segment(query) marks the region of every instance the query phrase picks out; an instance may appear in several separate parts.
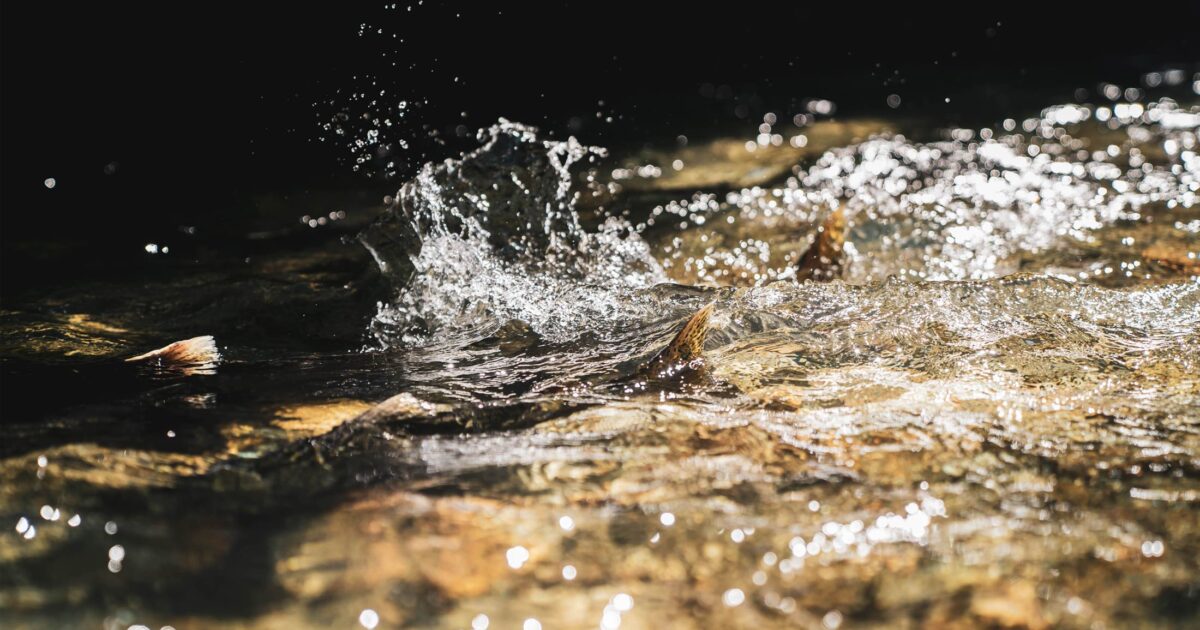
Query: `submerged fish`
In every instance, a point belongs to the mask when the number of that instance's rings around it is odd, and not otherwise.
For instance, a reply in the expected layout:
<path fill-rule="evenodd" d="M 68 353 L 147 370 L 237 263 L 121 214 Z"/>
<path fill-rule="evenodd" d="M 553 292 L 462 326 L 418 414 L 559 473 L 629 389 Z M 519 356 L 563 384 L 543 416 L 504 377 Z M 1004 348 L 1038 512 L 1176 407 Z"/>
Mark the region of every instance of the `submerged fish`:
<path fill-rule="evenodd" d="M 415 281 L 420 253 L 433 237 L 481 231 L 487 238 L 469 243 L 482 256 L 497 256 L 507 264 L 542 268 L 551 262 L 585 260 L 589 236 L 582 232 L 565 191 L 570 185 L 565 164 L 581 159 L 583 149 L 571 144 L 561 151 L 512 126 L 493 131 L 491 142 L 460 160 L 426 168 L 418 178 L 401 189 L 390 208 L 359 237 L 393 285 L 402 289 Z M 394 447 L 426 435 L 489 432 L 522 429 L 603 404 L 614 394 L 621 396 L 677 394 L 723 395 L 734 388 L 716 378 L 702 355 L 719 299 L 731 289 L 696 288 L 709 295 L 707 303 L 688 317 L 665 345 L 641 364 L 626 365 L 590 381 L 543 389 L 538 397 L 499 400 L 468 405 L 427 404 L 406 393 L 387 399 L 322 435 L 310 436 L 251 466 L 254 479 L 278 479 L 286 485 L 305 477 L 291 468 L 298 462 L 314 463 L 313 487 L 408 475 L 419 463 L 416 455 Z M 840 208 L 831 213 L 818 228 L 816 238 L 797 264 L 794 282 L 829 281 L 840 277 L 845 264 L 846 213 Z M 573 269 L 554 267 L 553 273 L 570 276 Z M 337 471 L 328 471 L 329 463 L 337 460 Z M 226 474 L 224 481 L 240 479 Z M 304 482 L 295 489 L 305 493 Z"/>
<path fill-rule="evenodd" d="M 203 336 L 176 342 L 155 350 L 124 358 L 119 355 L 79 360 L 71 356 L 67 361 L 41 362 L 18 359 L 6 359 L 1 366 L 0 378 L 14 395 L 4 396 L 0 403 L 0 416 L 8 418 L 51 418 L 76 405 L 106 405 L 114 401 L 144 395 L 157 388 L 174 386 L 178 380 L 215 374 L 222 357 L 212 336 Z M 49 397 L 38 395 L 44 383 L 55 383 L 55 395 Z M 22 442 L 15 440 L 0 446 L 0 453 Z M 51 442 L 59 439 L 47 434 Z"/>
<path fill-rule="evenodd" d="M 711 302 L 690 316 L 669 344 L 642 366 L 631 376 L 617 381 L 625 393 L 630 393 L 653 390 L 677 389 L 681 387 L 712 384 L 702 356 L 703 347 L 709 330 L 710 317 L 715 305 Z"/>
<path fill-rule="evenodd" d="M 683 382 L 692 384 L 708 380 L 702 353 L 709 329 L 711 316 L 716 303 L 709 303 L 690 317 L 669 344 L 638 370 L 633 379 L 643 384 L 643 388 Z M 844 210 L 838 207 L 823 223 L 814 242 L 801 257 L 797 265 L 796 281 L 830 281 L 840 277 L 844 266 L 844 244 L 846 225 Z"/>

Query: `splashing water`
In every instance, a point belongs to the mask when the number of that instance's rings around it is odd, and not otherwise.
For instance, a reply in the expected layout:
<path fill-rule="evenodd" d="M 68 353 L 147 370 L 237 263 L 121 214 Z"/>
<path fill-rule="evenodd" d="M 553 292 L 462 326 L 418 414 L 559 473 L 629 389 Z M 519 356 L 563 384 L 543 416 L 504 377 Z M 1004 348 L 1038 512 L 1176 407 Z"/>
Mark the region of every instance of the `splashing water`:
<path fill-rule="evenodd" d="M 375 351 L 314 350 L 256 350 L 244 332 L 214 374 L 122 396 L 105 384 L 103 404 L 66 405 L 46 423 L 10 421 L 0 507 L 11 528 L 0 546 L 0 604 L 37 625 L 176 624 L 504 627 L 653 627 L 666 618 L 691 627 L 985 626 L 1064 627 L 1195 624 L 1200 565 L 1200 293 L 1197 135 L 1200 111 L 1164 102 L 1048 108 L 1036 119 L 1004 122 L 1005 133 L 957 129 L 921 142 L 866 124 L 815 122 L 802 143 L 692 142 L 684 156 L 630 156 L 651 177 L 603 179 L 600 149 L 540 139 L 533 128 L 503 121 L 481 133 L 479 150 L 423 168 L 361 237 L 391 291 L 371 320 Z M 48 298 L 41 311 L 4 313 L 6 355 L 106 358 L 149 336 L 162 321 L 191 326 L 219 307 L 196 309 L 196 281 L 128 289 L 96 288 L 94 302 Z M 608 385 L 660 350 L 688 314 L 714 304 L 704 361 L 715 387 L 636 393 Z M 221 341 L 244 329 L 246 303 L 263 302 L 262 317 L 306 303 L 314 286 L 346 301 L 346 274 L 322 269 L 322 250 L 267 260 L 264 284 L 297 292 L 281 294 L 239 284 L 232 321 L 209 331 Z M 831 283 L 793 282 L 791 268 L 830 209 L 849 210 L 848 272 Z M 595 207 L 624 185 L 628 203 L 610 217 Z M 683 181 L 704 181 L 689 198 L 666 203 Z M 300 338 L 321 333 L 316 325 L 280 333 Z"/>
<path fill-rule="evenodd" d="M 728 194 L 722 203 L 707 193 L 664 209 L 690 221 L 694 227 L 644 240 L 647 225 L 611 216 L 590 233 L 582 227 L 576 205 L 582 193 L 573 189 L 571 167 L 603 157 L 605 151 L 576 142 L 541 141 L 533 128 L 505 121 L 478 133 L 483 147 L 458 159 L 429 165 L 399 192 L 390 212 L 361 237 L 397 290 L 397 300 L 381 305 L 372 329 L 383 346 L 427 340 L 429 334 L 485 334 L 510 320 L 518 320 L 549 340 L 562 341 L 648 316 L 663 305 L 638 293 L 670 277 L 683 282 L 754 284 L 790 278 L 796 254 L 797 228 L 818 221 L 826 209 L 844 204 L 851 214 L 847 282 L 863 283 L 898 275 L 929 280 L 989 279 L 1018 271 L 1047 273 L 1073 282 L 1113 270 L 1080 254 L 1080 247 L 1097 249 L 1098 234 L 1115 225 L 1138 223 L 1145 208 L 1192 208 L 1195 204 L 1200 173 L 1195 127 L 1185 124 L 1195 115 L 1166 100 L 1104 116 L 1107 125 L 1090 122 L 1092 109 L 1081 106 L 1052 107 L 1021 125 L 1030 133 L 995 136 L 992 131 L 952 130 L 944 142 L 914 143 L 897 134 L 829 150 L 777 188 L 752 187 Z M 1138 262 L 1118 263 L 1130 278 Z M 735 247 L 722 246 L 722 236 L 741 239 Z"/>
<path fill-rule="evenodd" d="M 599 323 L 632 318 L 647 311 L 627 309 L 632 291 L 665 281 L 661 268 L 626 221 L 610 217 L 594 233 L 582 229 L 575 206 L 579 193 L 572 191 L 571 166 L 604 155 L 604 150 L 581 145 L 573 138 L 563 142 L 538 140 L 534 128 L 503 121 L 478 135 L 484 146 L 460 159 L 427 165 L 414 180 L 402 187 L 390 212 L 360 237 L 390 279 L 401 289 L 396 303 L 381 306 L 374 330 L 385 345 L 395 338 L 414 341 L 416 332 L 478 330 L 516 319 L 550 339 L 570 337 Z"/>
<path fill-rule="evenodd" d="M 727 194 L 724 200 L 705 194 L 657 209 L 703 224 L 659 246 L 669 274 L 678 280 L 726 284 L 763 283 L 791 277 L 798 237 L 830 208 L 844 204 L 850 215 L 848 282 L 863 283 L 898 275 L 931 280 L 989 279 L 1018 271 L 1046 272 L 1071 280 L 1086 279 L 1096 269 L 1078 265 L 1082 248 L 1097 250 L 1101 231 L 1115 225 L 1145 223 L 1144 210 L 1192 209 L 1200 200 L 1200 166 L 1195 119 L 1196 115 L 1167 100 L 1104 117 L 1108 124 L 1090 123 L 1091 109 L 1079 105 L 1047 108 L 1040 119 L 1027 119 L 1022 125 L 1028 134 L 995 135 L 992 130 L 951 130 L 947 141 L 915 144 L 902 136 L 881 137 L 828 151 L 777 187 L 751 187 Z M 1067 254 L 1052 261 L 1056 251 Z"/>

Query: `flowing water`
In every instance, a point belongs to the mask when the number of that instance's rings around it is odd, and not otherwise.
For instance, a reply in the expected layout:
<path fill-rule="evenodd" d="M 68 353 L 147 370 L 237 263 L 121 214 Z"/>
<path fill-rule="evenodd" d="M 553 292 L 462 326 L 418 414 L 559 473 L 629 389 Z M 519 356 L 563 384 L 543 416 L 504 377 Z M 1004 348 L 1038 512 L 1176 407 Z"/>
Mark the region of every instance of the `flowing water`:
<path fill-rule="evenodd" d="M 722 138 L 617 155 L 506 120 L 480 132 L 477 150 L 424 168 L 380 209 L 364 204 L 248 236 L 239 252 L 211 248 L 195 264 L 164 267 L 151 277 L 47 288 L 2 313 L 6 435 L 0 447 L 0 618 L 5 626 L 566 628 L 723 627 L 1186 627 L 1200 618 L 1200 109 L 1164 101 L 1061 106 L 990 129 L 934 129 L 902 121 L 826 120 L 795 129 L 766 120 L 758 138 Z M 681 387 L 646 383 L 635 376 L 694 311 L 714 304 L 701 380 Z M 795 282 L 795 264 L 825 217 L 839 207 L 847 214 L 846 269 L 833 283 Z M 122 363 L 120 359 L 196 334 L 216 335 L 220 365 L 180 372 Z"/>

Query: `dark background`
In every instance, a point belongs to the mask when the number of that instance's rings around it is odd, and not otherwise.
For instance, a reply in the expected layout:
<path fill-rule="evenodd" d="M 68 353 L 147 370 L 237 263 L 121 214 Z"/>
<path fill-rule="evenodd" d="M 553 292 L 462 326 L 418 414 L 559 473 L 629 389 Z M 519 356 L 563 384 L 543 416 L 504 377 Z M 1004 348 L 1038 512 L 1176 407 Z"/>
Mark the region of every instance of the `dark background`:
<path fill-rule="evenodd" d="M 186 226 L 217 235 L 254 226 L 263 197 L 323 189 L 352 190 L 382 196 L 424 161 L 451 156 L 469 142 L 461 136 L 502 116 L 538 125 L 547 132 L 617 148 L 730 130 L 751 135 L 766 110 L 787 121 L 811 96 L 833 100 L 839 117 L 888 113 L 978 127 L 1036 112 L 1045 105 L 1076 100 L 1081 88 L 1094 100 L 1101 81 L 1136 87 L 1143 72 L 1184 67 L 1189 86 L 1200 58 L 1196 34 L 1200 3 L 1116 10 L 1096 3 L 1048 3 L 1026 6 L 974 2 L 930 9 L 907 4 L 881 9 L 870 3 L 728 3 L 715 10 L 702 3 L 436 3 L 388 3 L 181 5 L 120 6 L 116 3 L 1 5 L 0 166 L 1 301 L 32 288 L 106 267 L 137 264 L 145 255 L 140 246 Z M 354 171 L 348 140 L 366 128 L 358 117 L 377 96 L 376 109 L 394 114 L 398 100 L 410 103 L 383 140 L 409 144 Z M 320 129 L 342 112 L 349 138 Z M 901 109 L 887 110 L 885 97 L 901 94 Z"/>

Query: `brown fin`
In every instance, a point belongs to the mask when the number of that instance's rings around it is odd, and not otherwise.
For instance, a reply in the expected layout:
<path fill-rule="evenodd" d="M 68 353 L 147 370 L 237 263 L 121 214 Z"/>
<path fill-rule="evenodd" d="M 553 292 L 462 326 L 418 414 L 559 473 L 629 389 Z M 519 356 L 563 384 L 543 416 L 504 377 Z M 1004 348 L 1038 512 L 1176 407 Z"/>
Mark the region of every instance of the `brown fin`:
<path fill-rule="evenodd" d="M 798 281 L 810 280 L 819 281 L 828 281 L 840 277 L 844 263 L 844 244 L 846 223 L 844 209 L 840 207 L 828 216 L 820 228 L 816 240 L 802 256 L 797 266 L 796 277 Z"/>
<path fill-rule="evenodd" d="M 185 340 L 178 341 L 161 348 L 136 356 L 125 359 L 126 362 L 155 362 L 159 367 L 178 369 L 187 374 L 194 374 L 213 373 L 220 360 L 220 353 L 212 336 L 201 336 Z"/>
<path fill-rule="evenodd" d="M 644 366 L 640 372 L 641 376 L 652 378 L 661 378 L 701 357 L 709 326 L 709 321 L 714 305 L 710 303 L 693 314 L 669 344 Z"/>

